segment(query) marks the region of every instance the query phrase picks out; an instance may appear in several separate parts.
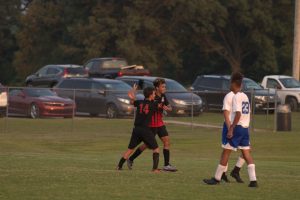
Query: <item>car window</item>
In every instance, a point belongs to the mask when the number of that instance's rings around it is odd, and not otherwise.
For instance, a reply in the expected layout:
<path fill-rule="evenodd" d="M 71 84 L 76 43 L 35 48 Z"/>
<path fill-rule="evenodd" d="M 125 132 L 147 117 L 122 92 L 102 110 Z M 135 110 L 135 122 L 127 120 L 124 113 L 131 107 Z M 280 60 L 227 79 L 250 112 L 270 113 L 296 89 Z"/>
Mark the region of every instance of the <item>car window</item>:
<path fill-rule="evenodd" d="M 91 89 L 92 86 L 91 81 L 81 80 L 65 80 L 61 82 L 57 87 L 57 88 L 61 88 L 78 89 Z"/>
<path fill-rule="evenodd" d="M 24 89 L 24 91 L 28 96 L 33 97 L 51 96 L 56 96 L 56 94 L 49 89 L 38 89 L 36 88 L 32 89 L 26 88 L 28 89 Z"/>
<path fill-rule="evenodd" d="M 94 61 L 91 63 L 93 63 L 92 67 L 89 69 L 92 71 L 97 71 L 99 69 L 100 65 L 100 61 Z"/>
<path fill-rule="evenodd" d="M 53 67 L 49 67 L 46 72 L 47 75 L 55 75 L 59 73 L 61 71 L 58 69 Z"/>
<path fill-rule="evenodd" d="M 187 90 L 180 84 L 176 81 L 172 80 L 166 80 L 166 87 L 167 91 L 171 91 L 182 92 L 186 92 Z M 152 86 L 153 88 L 153 85 Z"/>
<path fill-rule="evenodd" d="M 40 75 L 42 75 L 40 76 L 46 75 L 47 70 L 49 66 L 46 66 L 42 68 L 36 73 Z"/>
<path fill-rule="evenodd" d="M 278 82 L 274 79 L 268 78 L 267 81 L 267 88 L 278 88 L 280 86 Z"/>
<path fill-rule="evenodd" d="M 104 90 L 105 88 L 103 84 L 99 82 L 92 82 L 92 89 L 95 90 Z"/>
<path fill-rule="evenodd" d="M 93 62 L 90 62 L 86 64 L 85 67 L 86 68 L 89 70 L 92 68 L 93 64 Z"/>
<path fill-rule="evenodd" d="M 16 96 L 20 94 L 21 94 L 21 89 L 13 89 L 9 91 L 9 96 Z"/>
<path fill-rule="evenodd" d="M 293 78 L 282 78 L 280 79 L 279 79 L 286 88 L 299 88 L 300 86 L 300 82 Z"/>
<path fill-rule="evenodd" d="M 261 86 L 254 81 L 250 79 L 243 79 L 243 84 L 242 82 L 244 90 L 259 89 L 263 89 L 262 86 Z"/>
<path fill-rule="evenodd" d="M 220 89 L 220 91 L 223 87 L 222 79 L 218 78 L 204 77 L 202 77 L 198 84 L 198 86 L 214 89 Z"/>
<path fill-rule="evenodd" d="M 132 89 L 129 85 L 123 82 L 106 82 L 108 83 L 104 83 L 105 87 L 106 90 L 117 91 L 125 91 L 127 92 Z"/>
<path fill-rule="evenodd" d="M 228 80 L 223 79 L 222 82 L 222 89 L 225 90 L 230 90 L 230 81 Z"/>

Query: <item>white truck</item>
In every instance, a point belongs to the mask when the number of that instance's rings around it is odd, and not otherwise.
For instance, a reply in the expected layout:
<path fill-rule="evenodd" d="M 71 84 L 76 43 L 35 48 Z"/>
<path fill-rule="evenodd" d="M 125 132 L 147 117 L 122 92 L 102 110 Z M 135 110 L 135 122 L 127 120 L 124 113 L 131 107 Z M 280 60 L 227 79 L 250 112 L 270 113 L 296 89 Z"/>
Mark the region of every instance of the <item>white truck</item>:
<path fill-rule="evenodd" d="M 277 94 L 282 104 L 289 104 L 292 111 L 293 110 L 297 110 L 299 106 L 300 102 L 300 82 L 293 78 L 294 77 L 283 75 L 269 75 L 264 77 L 260 85 L 266 89 L 277 89 Z"/>

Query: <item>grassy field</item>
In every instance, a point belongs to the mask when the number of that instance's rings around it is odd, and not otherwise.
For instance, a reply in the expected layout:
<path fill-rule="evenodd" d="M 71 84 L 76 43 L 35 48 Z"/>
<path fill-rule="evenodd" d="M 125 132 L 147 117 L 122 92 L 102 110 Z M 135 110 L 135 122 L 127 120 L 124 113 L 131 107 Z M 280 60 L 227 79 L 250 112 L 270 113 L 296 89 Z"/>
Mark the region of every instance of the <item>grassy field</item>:
<path fill-rule="evenodd" d="M 118 171 L 114 170 L 122 152 L 126 150 L 132 127 L 132 121 L 128 119 L 110 120 L 98 118 L 78 118 L 73 121 L 68 119 L 47 119 L 33 120 L 21 118 L 9 118 L 5 120 L 0 118 L 0 199 L 30 200 L 57 199 L 68 199 L 72 200 L 83 199 L 98 199 L 102 200 L 119 199 L 137 200 L 150 199 L 198 199 L 209 200 L 262 199 L 266 200 L 287 199 L 299 199 L 300 193 L 300 150 L 299 146 L 300 136 L 299 131 L 274 133 L 270 131 L 257 131 L 252 133 L 253 156 L 255 160 L 259 185 L 258 189 L 248 188 L 246 184 L 239 184 L 234 182 L 212 186 L 204 185 L 201 179 L 210 177 L 214 174 L 220 154 L 220 129 L 193 128 L 174 125 L 168 126 L 172 141 L 171 162 L 180 170 L 175 173 L 166 173 L 154 174 L 150 172 L 152 164 L 151 152 L 147 151 L 135 161 L 133 170 Z M 219 124 L 220 114 L 209 114 L 201 116 L 194 120 L 204 121 Z M 244 180 L 249 182 L 245 165 L 241 173 Z M 230 163 L 230 169 L 234 164 L 238 153 L 233 153 Z M 164 158 L 161 153 L 160 167 Z"/>

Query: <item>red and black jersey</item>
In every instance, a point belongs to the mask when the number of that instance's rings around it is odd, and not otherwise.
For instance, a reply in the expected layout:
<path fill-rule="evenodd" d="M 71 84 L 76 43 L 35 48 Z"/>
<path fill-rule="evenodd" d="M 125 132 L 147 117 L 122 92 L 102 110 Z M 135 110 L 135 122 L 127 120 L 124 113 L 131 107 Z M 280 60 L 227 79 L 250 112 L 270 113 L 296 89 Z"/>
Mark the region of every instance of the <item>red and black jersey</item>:
<path fill-rule="evenodd" d="M 149 124 L 149 127 L 159 127 L 164 126 L 163 117 L 163 107 L 164 105 L 167 106 L 169 105 L 169 103 L 165 95 L 166 94 L 161 94 L 161 96 L 156 95 L 155 97 L 155 101 L 159 106 L 158 110 L 154 111 L 151 121 Z"/>
<path fill-rule="evenodd" d="M 144 99 L 146 100 L 138 100 L 134 101 L 134 106 L 137 108 L 136 113 L 134 125 L 138 127 L 149 127 L 149 123 L 151 122 L 153 114 L 157 111 L 158 107 L 157 101 L 151 101 Z"/>

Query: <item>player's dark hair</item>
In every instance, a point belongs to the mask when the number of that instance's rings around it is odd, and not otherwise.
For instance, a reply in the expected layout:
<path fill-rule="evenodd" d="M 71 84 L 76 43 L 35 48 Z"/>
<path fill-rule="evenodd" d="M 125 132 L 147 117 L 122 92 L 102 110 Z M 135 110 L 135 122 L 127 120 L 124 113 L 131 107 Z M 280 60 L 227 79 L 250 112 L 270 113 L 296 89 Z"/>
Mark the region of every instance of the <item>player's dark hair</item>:
<path fill-rule="evenodd" d="M 154 80 L 153 83 L 154 87 L 156 88 L 160 86 L 161 84 L 165 84 L 165 79 L 159 78 L 158 78 Z"/>
<path fill-rule="evenodd" d="M 143 93 L 145 98 L 150 98 L 148 97 L 154 93 L 152 92 L 156 90 L 152 87 L 146 87 L 143 91 Z"/>
<path fill-rule="evenodd" d="M 232 72 L 231 79 L 231 83 L 235 83 L 237 86 L 241 86 L 243 78 L 244 78 L 243 74 L 240 72 L 234 72 L 233 74 Z"/>

